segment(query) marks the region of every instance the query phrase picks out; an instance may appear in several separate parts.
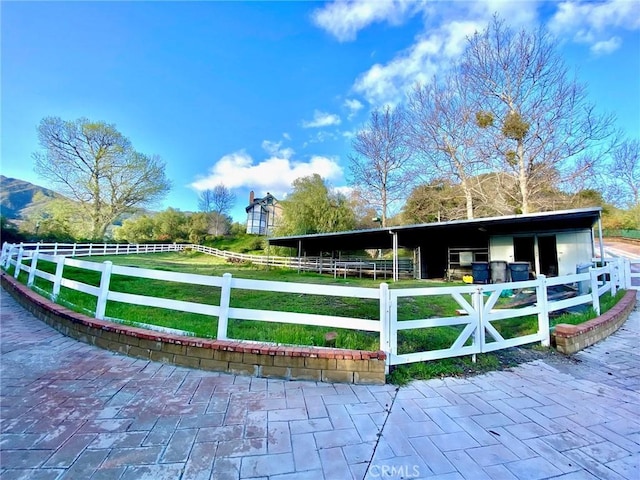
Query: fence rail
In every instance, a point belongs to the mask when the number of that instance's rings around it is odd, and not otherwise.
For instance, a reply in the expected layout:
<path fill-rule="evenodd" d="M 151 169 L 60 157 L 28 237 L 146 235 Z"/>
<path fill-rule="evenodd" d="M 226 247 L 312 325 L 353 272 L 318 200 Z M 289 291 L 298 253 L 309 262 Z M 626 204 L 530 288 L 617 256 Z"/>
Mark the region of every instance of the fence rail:
<path fill-rule="evenodd" d="M 4 269 L 18 278 L 21 272 L 28 274 L 27 285 L 33 287 L 36 277 L 52 282 L 52 299 L 56 300 L 62 286 L 96 296 L 95 318 L 104 319 L 107 302 L 119 302 L 201 314 L 218 318 L 217 339 L 228 339 L 229 321 L 242 320 L 299 324 L 375 332 L 379 334 L 380 349 L 387 353 L 387 366 L 464 355 L 472 355 L 534 342 L 549 345 L 549 313 L 569 307 L 591 303 L 596 312 L 600 312 L 600 295 L 609 290 L 613 295 L 618 288 L 629 288 L 632 277 L 629 260 L 609 259 L 603 267 L 592 268 L 586 273 L 550 278 L 540 275 L 535 280 L 487 285 L 472 285 L 449 287 L 399 288 L 390 289 L 388 283 L 381 283 L 378 288 L 306 284 L 234 278 L 228 272 L 221 277 L 154 270 L 114 265 L 109 261 L 98 263 L 68 257 L 68 252 L 93 252 L 110 252 L 104 254 L 145 253 L 155 251 L 176 251 L 185 247 L 178 245 L 150 245 L 146 249 L 102 246 L 84 247 L 60 244 L 55 249 L 39 248 L 28 248 L 23 245 L 4 244 L 0 261 Z M 342 317 L 307 313 L 296 313 L 273 310 L 230 307 L 231 292 L 235 289 L 278 292 L 295 295 L 301 294 L 373 299 L 379 302 L 379 319 Z M 220 289 L 220 300 L 216 305 L 154 297 L 110 290 L 110 279 L 113 274 L 133 277 L 214 287 Z M 398 320 L 398 307 L 401 298 L 450 295 L 461 308 L 461 315 L 451 317 Z M 461 331 L 448 348 L 422 352 L 398 353 L 398 332 L 455 325 Z M 494 324 L 501 321 L 536 314 L 538 321 L 537 333 L 507 339 L 503 338 Z M 535 290 L 535 300 L 521 308 L 495 308 L 504 290 L 527 289 Z M 99 286 L 90 285 L 64 277 L 64 268 L 69 266 L 100 272 Z M 548 297 L 548 288 L 563 285 L 584 285 L 576 297 L 551 301 Z M 48 273 L 38 268 L 40 260 L 55 263 L 55 274 Z"/>
<path fill-rule="evenodd" d="M 31 251 L 36 250 L 42 253 L 75 257 L 109 255 L 119 255 L 168 252 L 190 250 L 236 262 L 244 262 L 267 267 L 295 269 L 299 271 L 307 271 L 321 273 L 333 273 L 334 277 L 361 276 L 366 275 L 371 276 L 375 279 L 393 277 L 393 260 L 385 259 L 342 258 L 306 257 L 287 257 L 264 255 L 255 255 L 232 252 L 207 246 L 192 244 L 100 244 L 44 243 L 20 243 L 6 247 L 15 249 L 20 248 Z M 414 267 L 412 259 L 399 259 L 398 268 L 400 275 L 407 277 L 413 275 Z M 2 255 L 4 259 L 6 253 L 3 246 Z"/>

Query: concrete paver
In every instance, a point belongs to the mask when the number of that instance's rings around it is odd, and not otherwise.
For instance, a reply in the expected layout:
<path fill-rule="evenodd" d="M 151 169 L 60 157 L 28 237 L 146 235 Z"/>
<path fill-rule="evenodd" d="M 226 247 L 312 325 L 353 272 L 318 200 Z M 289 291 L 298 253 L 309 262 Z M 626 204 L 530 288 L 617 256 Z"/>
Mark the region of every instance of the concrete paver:
<path fill-rule="evenodd" d="M 640 479 L 640 312 L 637 308 L 625 325 L 610 338 L 566 360 L 537 360 L 511 369 L 468 378 L 448 378 L 414 382 L 404 387 L 331 384 L 253 378 L 200 371 L 122 356 L 66 338 L 22 309 L 4 290 L 0 290 L 0 478 L 95 479 L 337 479 L 423 478 L 444 479 Z"/>

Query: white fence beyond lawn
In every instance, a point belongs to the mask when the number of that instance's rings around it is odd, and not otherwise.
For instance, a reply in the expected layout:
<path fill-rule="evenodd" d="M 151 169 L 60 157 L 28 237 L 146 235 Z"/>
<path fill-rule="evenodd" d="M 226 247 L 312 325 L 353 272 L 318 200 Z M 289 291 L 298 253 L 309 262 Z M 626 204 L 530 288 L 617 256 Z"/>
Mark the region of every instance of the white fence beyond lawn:
<path fill-rule="evenodd" d="M 94 317 L 104 320 L 107 302 L 119 302 L 200 314 L 218 318 L 217 339 L 228 339 L 228 323 L 237 320 L 247 320 L 308 325 L 375 332 L 379 333 L 380 349 L 387 353 L 387 366 L 456 356 L 477 354 L 534 342 L 549 345 L 549 313 L 583 304 L 592 304 L 596 312 L 600 312 L 600 296 L 609 290 L 614 296 L 618 288 L 631 288 L 631 262 L 618 259 L 608 260 L 603 268 L 590 268 L 588 272 L 560 277 L 547 277 L 540 275 L 534 280 L 499 284 L 446 287 L 391 288 L 384 282 L 377 288 L 338 286 L 240 279 L 227 273 L 221 277 L 171 272 L 114 265 L 109 261 L 99 263 L 80 260 L 71 256 L 164 252 L 182 250 L 184 245 L 110 245 L 10 244 L 4 243 L 0 260 L 2 267 L 17 279 L 21 271 L 28 274 L 27 286 L 32 287 L 37 276 L 52 283 L 52 300 L 56 300 L 62 286 L 97 297 Z M 230 307 L 230 298 L 234 289 L 313 295 L 374 299 L 379 303 L 379 315 L 377 319 L 355 318 L 236 307 Z M 110 291 L 110 279 L 113 274 L 220 288 L 220 302 L 214 305 Z M 422 352 L 398 353 L 398 331 L 458 325 L 460 332 L 457 338 L 448 348 Z M 405 320 L 398 320 L 398 306 L 402 298 L 449 295 L 459 304 L 461 316 Z M 495 327 L 496 322 L 536 314 L 538 321 L 537 333 L 508 339 L 503 338 Z M 503 290 L 535 290 L 535 300 L 521 308 L 494 308 Z M 100 272 L 101 278 L 99 287 L 64 278 L 64 269 L 69 266 Z M 579 285 L 577 296 L 556 300 L 548 299 L 549 288 L 562 285 Z M 55 275 L 38 269 L 40 260 L 56 263 Z"/>

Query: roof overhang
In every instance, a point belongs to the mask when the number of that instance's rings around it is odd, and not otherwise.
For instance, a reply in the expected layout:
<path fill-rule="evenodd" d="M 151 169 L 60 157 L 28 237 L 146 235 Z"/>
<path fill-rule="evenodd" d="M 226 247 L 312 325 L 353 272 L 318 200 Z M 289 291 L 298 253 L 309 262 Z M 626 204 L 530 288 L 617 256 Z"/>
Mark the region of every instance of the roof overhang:
<path fill-rule="evenodd" d="M 297 249 L 301 247 L 304 252 L 352 251 L 366 249 L 390 249 L 393 241 L 392 234 L 396 234 L 399 247 L 412 248 L 428 243 L 430 239 L 443 236 L 463 239 L 481 234 L 486 236 L 559 232 L 576 230 L 591 229 L 601 216 L 601 207 L 588 208 L 506 216 L 400 226 L 330 233 L 268 238 L 269 245 L 288 247 Z"/>

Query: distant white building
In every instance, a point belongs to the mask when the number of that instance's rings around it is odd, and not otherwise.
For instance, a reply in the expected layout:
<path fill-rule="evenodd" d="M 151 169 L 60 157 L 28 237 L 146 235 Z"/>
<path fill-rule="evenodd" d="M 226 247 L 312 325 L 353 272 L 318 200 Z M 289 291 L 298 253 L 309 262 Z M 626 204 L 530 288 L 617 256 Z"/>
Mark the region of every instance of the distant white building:
<path fill-rule="evenodd" d="M 247 213 L 247 228 L 246 232 L 249 234 L 266 235 L 272 235 L 276 220 L 280 213 L 281 208 L 278 204 L 278 200 L 274 196 L 267 192 L 266 197 L 256 199 L 252 190 L 249 197 L 249 204 L 245 209 Z"/>

